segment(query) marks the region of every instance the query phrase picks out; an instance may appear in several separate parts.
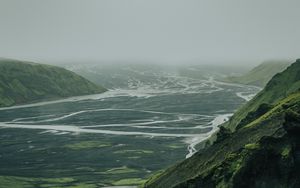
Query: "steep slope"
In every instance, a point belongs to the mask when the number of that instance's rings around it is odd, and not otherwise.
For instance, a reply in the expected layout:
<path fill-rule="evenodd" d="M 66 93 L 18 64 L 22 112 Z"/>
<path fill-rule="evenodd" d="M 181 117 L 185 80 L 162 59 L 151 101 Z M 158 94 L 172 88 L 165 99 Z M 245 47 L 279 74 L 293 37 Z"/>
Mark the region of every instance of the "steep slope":
<path fill-rule="evenodd" d="M 218 187 L 300 187 L 300 99 L 299 83 L 300 75 L 300 61 L 299 60 L 282 73 L 276 75 L 267 85 L 264 90 L 260 93 L 249 103 L 244 108 L 245 112 L 238 111 L 244 116 L 239 118 L 240 122 L 234 132 L 231 132 L 222 127 L 218 135 L 217 141 L 212 145 L 200 151 L 190 158 L 170 168 L 158 175 L 154 176 L 145 183 L 144 187 L 156 188 L 171 187 L 199 187 L 203 188 Z"/>
<path fill-rule="evenodd" d="M 264 87 L 271 79 L 275 74 L 280 72 L 287 68 L 291 63 L 292 62 L 282 61 L 266 61 L 252 69 L 252 70 L 244 75 L 240 76 L 234 76 L 228 77 L 224 80 L 226 81 L 243 84 L 249 85 L 253 85 L 261 87 Z"/>
<path fill-rule="evenodd" d="M 72 72 L 59 67 L 28 62 L 23 62 L 14 60 L 0 59 L 0 107 L 26 103 L 43 100 L 54 99 L 66 97 L 99 93 L 106 91 L 103 87 L 96 85 Z"/>
<path fill-rule="evenodd" d="M 243 126 L 238 124 L 244 119 L 247 115 L 251 115 L 251 112 L 255 111 L 259 108 L 259 111 L 264 111 L 263 108 L 270 107 L 280 100 L 286 97 L 290 94 L 300 89 L 300 61 L 299 58 L 296 62 L 291 65 L 284 71 L 275 75 L 260 93 L 259 93 L 250 101 L 245 105 L 240 108 L 229 121 L 224 127 L 228 128 L 233 131 L 238 126 Z"/>

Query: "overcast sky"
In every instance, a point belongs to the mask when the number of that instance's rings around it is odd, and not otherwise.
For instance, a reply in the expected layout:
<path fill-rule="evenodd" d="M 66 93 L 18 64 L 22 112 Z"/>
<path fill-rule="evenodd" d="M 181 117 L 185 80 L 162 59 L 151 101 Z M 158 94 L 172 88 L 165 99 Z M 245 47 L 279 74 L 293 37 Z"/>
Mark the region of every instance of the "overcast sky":
<path fill-rule="evenodd" d="M 143 62 L 197 62 L 201 63 L 214 62 L 256 62 L 271 59 L 295 58 L 300 57 L 300 16 L 299 12 L 300 0 L 0 0 L 0 56 L 4 57 L 36 61 L 53 62 L 66 62 L 70 61 L 85 62 L 91 61 L 104 62 L 138 61 Z"/>

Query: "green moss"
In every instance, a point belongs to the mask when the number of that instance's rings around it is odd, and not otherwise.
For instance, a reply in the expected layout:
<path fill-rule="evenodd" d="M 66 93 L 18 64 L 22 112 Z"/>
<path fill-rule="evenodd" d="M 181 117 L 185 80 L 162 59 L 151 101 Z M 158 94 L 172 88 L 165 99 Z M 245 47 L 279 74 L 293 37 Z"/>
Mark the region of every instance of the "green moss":
<path fill-rule="evenodd" d="M 261 146 L 259 144 L 255 143 L 250 143 L 252 144 L 247 144 L 245 145 L 245 149 L 252 150 L 257 149 Z"/>
<path fill-rule="evenodd" d="M 64 186 L 60 188 L 98 188 L 99 186 L 94 184 L 82 183 L 78 183 L 78 184 L 71 186 Z"/>
<path fill-rule="evenodd" d="M 226 155 L 226 159 L 231 160 L 237 157 L 237 154 L 235 153 L 230 153 Z"/>
<path fill-rule="evenodd" d="M 291 103 L 295 103 L 299 101 L 300 101 L 300 93 L 294 93 L 296 94 L 291 94 L 291 95 L 278 102 L 278 104 L 273 108 L 266 113 L 255 120 L 244 127 L 245 128 L 249 128 L 259 124 L 267 119 L 269 118 L 267 117 L 273 116 L 279 113 L 284 110 L 287 111 L 286 109 L 281 108 L 287 104 Z"/>
<path fill-rule="evenodd" d="M 146 181 L 143 183 L 142 187 L 145 187 L 147 185 L 144 183 L 150 184 L 150 185 L 154 182 L 162 175 L 164 171 L 160 170 L 161 171 L 158 171 L 154 174 Z"/>
<path fill-rule="evenodd" d="M 281 155 L 283 158 L 288 158 L 291 152 L 291 147 L 286 147 L 282 150 Z"/>
<path fill-rule="evenodd" d="M 137 185 L 141 185 L 146 181 L 140 178 L 129 178 L 127 179 L 122 179 L 112 183 L 114 184 L 113 185 L 118 186 L 122 186 Z"/>
<path fill-rule="evenodd" d="M 75 181 L 75 179 L 67 177 L 63 178 L 43 178 L 40 180 L 45 181 L 51 183 L 69 183 Z"/>

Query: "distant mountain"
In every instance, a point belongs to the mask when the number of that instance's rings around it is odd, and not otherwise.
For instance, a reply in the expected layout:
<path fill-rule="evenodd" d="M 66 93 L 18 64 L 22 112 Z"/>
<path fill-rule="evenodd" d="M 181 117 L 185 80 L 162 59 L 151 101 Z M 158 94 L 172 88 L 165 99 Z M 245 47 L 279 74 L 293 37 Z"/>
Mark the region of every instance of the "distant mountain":
<path fill-rule="evenodd" d="M 21 61 L 6 59 L 0 59 L 0 107 L 16 105 L 17 104 L 21 104 L 44 100 L 55 99 L 66 97 L 83 95 L 100 93 L 106 91 L 106 89 L 100 86 L 96 85 L 82 77 L 66 69 L 54 66 Z"/>
<path fill-rule="evenodd" d="M 270 80 L 275 74 L 280 72 L 287 68 L 291 63 L 292 62 L 286 61 L 267 61 L 257 66 L 247 73 L 241 76 L 230 76 L 226 78 L 225 77 L 225 81 L 243 84 L 249 85 L 253 85 L 261 87 L 264 87 Z"/>
<path fill-rule="evenodd" d="M 181 79 L 184 78 L 192 80 L 208 80 L 213 77 L 216 80 L 221 80 L 227 75 L 234 73 L 245 73 L 249 68 L 242 67 L 235 65 L 201 65 L 203 64 L 195 65 L 180 65 L 148 64 L 140 63 L 133 64 L 127 63 L 113 64 L 74 64 L 68 63 L 70 64 L 65 64 L 66 69 L 70 70 L 92 81 L 97 84 L 98 83 L 105 87 L 110 89 L 121 88 L 137 89 L 145 86 L 150 87 L 157 87 L 157 83 L 166 83 L 167 86 L 168 80 L 172 80 L 176 77 Z"/>
<path fill-rule="evenodd" d="M 185 188 L 206 188 L 221 187 L 228 188 L 243 187 L 247 188 L 258 187 L 300 187 L 300 60 L 297 61 L 281 73 L 276 74 L 260 93 L 236 113 L 227 124 L 220 128 L 215 143 L 198 152 L 193 156 L 157 175 L 152 177 L 145 183 L 144 187 L 151 188 L 162 188 L 166 187 Z"/>

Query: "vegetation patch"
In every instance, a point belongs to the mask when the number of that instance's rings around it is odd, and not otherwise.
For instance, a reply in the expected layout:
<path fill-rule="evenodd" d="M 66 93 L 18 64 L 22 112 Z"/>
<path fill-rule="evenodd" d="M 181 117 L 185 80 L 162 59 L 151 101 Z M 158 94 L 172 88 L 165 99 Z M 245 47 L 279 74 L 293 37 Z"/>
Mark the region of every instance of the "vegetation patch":
<path fill-rule="evenodd" d="M 245 147 L 245 149 L 252 150 L 257 149 L 261 146 L 259 144 L 255 143 L 249 143 L 251 144 L 246 144 Z"/>
<path fill-rule="evenodd" d="M 104 172 L 100 172 L 100 174 L 109 174 L 107 175 L 112 174 L 123 174 L 138 172 L 138 170 L 130 168 L 129 168 L 126 166 L 121 166 L 123 167 L 113 168 L 108 170 Z"/>
<path fill-rule="evenodd" d="M 288 158 L 289 154 L 290 156 L 291 151 L 291 147 L 286 147 L 282 150 L 281 155 L 283 158 Z"/>
<path fill-rule="evenodd" d="M 58 187 L 63 185 L 64 184 L 72 184 L 75 180 L 75 179 L 67 177 L 61 178 L 44 178 L 26 177 L 6 176 L 0 176 L 0 188 L 10 188 L 8 187 L 17 188 L 22 188 L 33 187 L 38 183 L 40 187 Z"/>
<path fill-rule="evenodd" d="M 168 145 L 169 148 L 176 149 L 183 148 L 185 146 L 181 145 L 177 145 L 173 144 L 172 145 Z"/>
<path fill-rule="evenodd" d="M 139 178 L 130 178 L 128 179 L 122 179 L 117 181 L 112 184 L 116 186 L 120 186 L 135 185 L 142 185 L 146 180 Z"/>
<path fill-rule="evenodd" d="M 111 146 L 111 144 L 109 143 L 105 143 L 98 141 L 81 141 L 81 142 L 70 144 L 65 145 L 64 147 L 69 149 L 76 150 L 89 149 L 93 149 L 107 147 Z"/>
<path fill-rule="evenodd" d="M 129 153 L 138 154 L 150 154 L 154 153 L 154 151 L 146 150 L 119 150 L 121 151 L 116 151 L 113 153 L 118 154 L 125 154 Z"/>
<path fill-rule="evenodd" d="M 80 183 L 70 186 L 56 187 L 59 188 L 97 188 L 100 186 L 93 184 L 83 183 Z"/>

